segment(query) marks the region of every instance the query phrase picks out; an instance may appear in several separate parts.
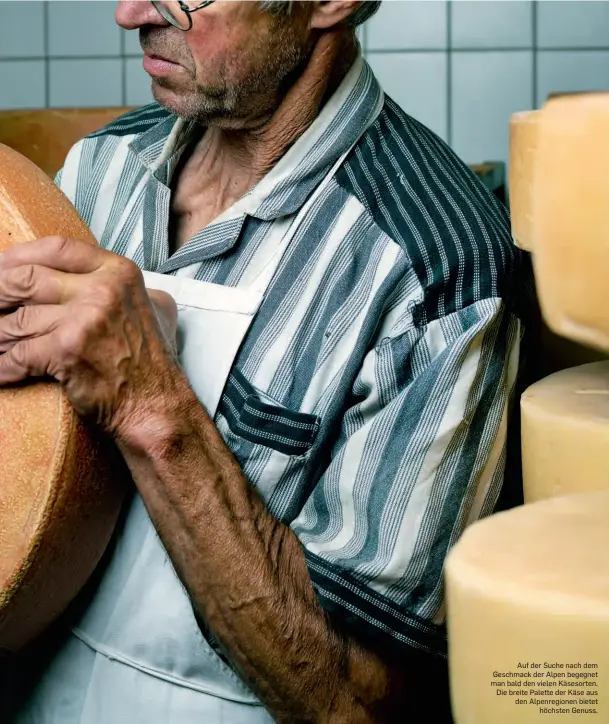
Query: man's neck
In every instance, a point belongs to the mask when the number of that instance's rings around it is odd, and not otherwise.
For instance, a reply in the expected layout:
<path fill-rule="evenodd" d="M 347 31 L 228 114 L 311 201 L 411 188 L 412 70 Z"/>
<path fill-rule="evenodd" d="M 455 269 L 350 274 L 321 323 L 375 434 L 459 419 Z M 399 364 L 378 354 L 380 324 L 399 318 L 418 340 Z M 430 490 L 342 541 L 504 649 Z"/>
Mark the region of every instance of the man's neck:
<path fill-rule="evenodd" d="M 282 102 L 268 118 L 263 120 L 258 127 L 240 131 L 228 131 L 218 128 L 210 129 L 200 145 L 202 152 L 219 153 L 230 157 L 235 165 L 251 173 L 258 181 L 268 172 L 314 121 L 325 104 L 340 84 L 356 58 L 357 45 L 352 33 L 345 28 L 331 33 L 324 33 L 319 38 L 304 69 L 286 94 Z"/>
<path fill-rule="evenodd" d="M 176 193 L 173 212 L 178 216 L 191 218 L 191 222 L 173 241 L 174 250 L 185 243 L 194 227 L 202 228 L 256 185 L 272 168 L 313 122 L 327 101 L 338 87 L 357 57 L 357 42 L 350 30 L 344 28 L 320 35 L 305 67 L 278 107 L 255 127 L 242 130 L 228 130 L 220 128 L 209 128 L 182 161 L 175 187 Z"/>

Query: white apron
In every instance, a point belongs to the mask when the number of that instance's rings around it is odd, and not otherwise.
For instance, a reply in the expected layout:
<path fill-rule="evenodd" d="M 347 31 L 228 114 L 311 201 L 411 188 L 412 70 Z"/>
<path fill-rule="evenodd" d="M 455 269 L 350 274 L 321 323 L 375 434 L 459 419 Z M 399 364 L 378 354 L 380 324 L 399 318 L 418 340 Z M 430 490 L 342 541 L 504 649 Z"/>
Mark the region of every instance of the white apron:
<path fill-rule="evenodd" d="M 273 721 L 254 694 L 218 656 L 200 631 L 189 599 L 154 528 L 139 494 L 134 497 L 111 559 L 90 606 L 51 665 L 24 710 L 17 718 L 18 724 L 135 724 L 261 724 Z M 178 304 L 178 350 L 180 361 L 199 400 L 213 418 L 235 358 L 270 283 L 296 230 L 352 148 L 341 156 L 292 223 L 276 221 L 272 233 L 277 234 L 277 247 L 270 261 L 249 288 L 234 288 L 178 277 L 144 272 L 147 288 L 168 291 Z M 382 96 L 368 124 L 372 123 L 382 108 Z"/>

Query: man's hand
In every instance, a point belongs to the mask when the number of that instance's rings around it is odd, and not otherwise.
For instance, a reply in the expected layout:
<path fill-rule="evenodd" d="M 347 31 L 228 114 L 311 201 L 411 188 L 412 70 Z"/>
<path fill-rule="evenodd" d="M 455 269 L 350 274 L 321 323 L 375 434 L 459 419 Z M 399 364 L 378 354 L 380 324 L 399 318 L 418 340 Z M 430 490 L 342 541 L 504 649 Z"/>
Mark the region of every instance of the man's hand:
<path fill-rule="evenodd" d="M 173 352 L 178 311 L 172 298 L 161 292 L 147 293 L 140 270 L 129 260 L 83 242 L 59 237 L 47 237 L 13 247 L 0 256 L 0 315 L 0 355 L 0 385 L 15 383 L 31 377 L 51 376 L 62 384 L 76 410 L 85 417 L 92 418 L 108 432 L 114 433 L 130 415 L 137 415 L 140 402 L 158 399 L 166 383 L 178 370 Z"/>
<path fill-rule="evenodd" d="M 178 312 L 175 300 L 168 294 L 159 290 L 147 290 L 148 297 L 151 302 L 156 313 L 157 319 L 160 329 L 164 336 L 165 341 L 173 351 L 177 355 L 177 334 Z"/>

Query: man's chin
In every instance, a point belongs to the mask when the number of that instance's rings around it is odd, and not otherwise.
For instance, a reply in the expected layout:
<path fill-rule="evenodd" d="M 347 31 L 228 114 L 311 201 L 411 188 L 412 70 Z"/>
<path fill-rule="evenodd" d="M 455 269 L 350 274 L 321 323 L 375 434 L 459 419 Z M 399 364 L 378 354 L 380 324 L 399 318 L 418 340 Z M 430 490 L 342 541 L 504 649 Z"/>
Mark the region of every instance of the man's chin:
<path fill-rule="evenodd" d="M 183 98 L 183 94 L 178 91 L 163 79 L 157 79 L 153 79 L 151 88 L 154 99 L 158 104 L 173 114 L 180 116 L 184 114 L 184 108 L 185 104 Z"/>
<path fill-rule="evenodd" d="M 203 102 L 200 97 L 184 91 L 180 92 L 166 82 L 160 82 L 154 78 L 152 85 L 152 94 L 157 103 L 171 113 L 189 121 L 194 121 L 206 127 L 212 126 L 235 129 L 243 127 L 238 120 L 234 119 L 231 113 L 221 105 L 211 101 Z"/>

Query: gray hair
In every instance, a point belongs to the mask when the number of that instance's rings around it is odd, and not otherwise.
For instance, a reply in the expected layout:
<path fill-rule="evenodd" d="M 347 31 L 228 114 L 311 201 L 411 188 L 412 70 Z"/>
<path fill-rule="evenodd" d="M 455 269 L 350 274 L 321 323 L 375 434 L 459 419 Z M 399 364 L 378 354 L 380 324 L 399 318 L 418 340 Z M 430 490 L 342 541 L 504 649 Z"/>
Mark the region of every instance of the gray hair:
<path fill-rule="evenodd" d="M 347 21 L 348 25 L 354 28 L 365 22 L 377 12 L 381 4 L 382 0 L 363 0 L 349 17 Z M 261 8 L 275 14 L 289 14 L 295 0 L 259 0 Z"/>

